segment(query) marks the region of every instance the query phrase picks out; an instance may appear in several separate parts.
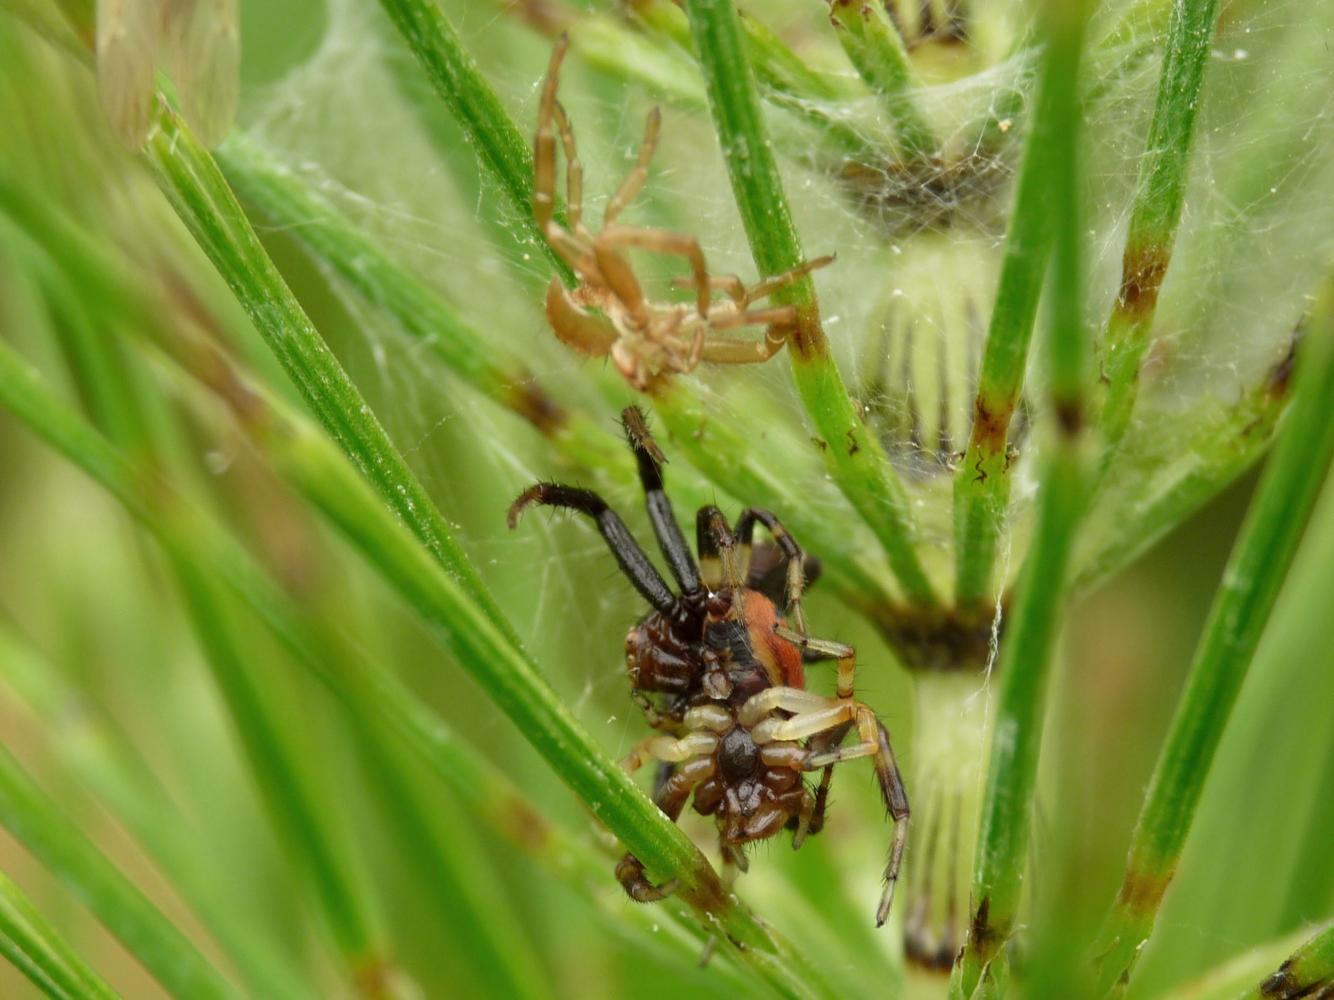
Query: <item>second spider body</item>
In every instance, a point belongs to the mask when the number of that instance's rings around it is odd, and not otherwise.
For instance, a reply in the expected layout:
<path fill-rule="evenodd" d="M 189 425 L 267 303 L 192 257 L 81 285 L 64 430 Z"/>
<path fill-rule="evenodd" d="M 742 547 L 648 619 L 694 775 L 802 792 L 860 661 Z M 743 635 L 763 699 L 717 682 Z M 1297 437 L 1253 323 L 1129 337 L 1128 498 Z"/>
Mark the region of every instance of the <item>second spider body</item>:
<path fill-rule="evenodd" d="M 558 276 L 552 279 L 546 295 L 547 317 L 558 339 L 583 354 L 609 358 L 636 389 L 648 390 L 665 377 L 694 370 L 701 362 L 737 364 L 765 361 L 782 347 L 796 315 L 792 306 L 752 308 L 755 303 L 834 258 L 817 258 L 748 287 L 735 275 L 711 276 L 697 238 L 665 229 L 621 225 L 618 218 L 643 187 L 658 140 L 661 116 L 656 108 L 650 113 L 637 163 L 606 205 L 601 232 L 591 232 L 583 218 L 583 175 L 569 118 L 556 96 L 560 68 L 569 43 L 563 35 L 554 49 L 542 93 L 535 143 L 534 216 L 554 252 L 578 275 L 579 285 L 568 292 Z M 627 256 L 634 249 L 679 256 L 687 261 L 691 273 L 676 283 L 695 292 L 694 303 L 664 303 L 649 299 Z M 567 224 L 557 220 L 555 198 L 558 140 L 566 158 Z M 717 335 L 749 326 L 765 327 L 764 339 L 750 341 Z M 721 290 L 727 298 L 713 303 L 713 291 Z"/>

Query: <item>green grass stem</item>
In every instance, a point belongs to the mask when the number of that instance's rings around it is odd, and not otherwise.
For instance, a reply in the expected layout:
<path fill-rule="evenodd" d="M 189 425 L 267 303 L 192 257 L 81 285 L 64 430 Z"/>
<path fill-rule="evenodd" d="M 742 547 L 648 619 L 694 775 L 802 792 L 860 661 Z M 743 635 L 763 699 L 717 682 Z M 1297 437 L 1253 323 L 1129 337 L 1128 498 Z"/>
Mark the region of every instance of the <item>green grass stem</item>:
<path fill-rule="evenodd" d="M 1029 348 L 1050 253 L 1051 217 L 1045 209 L 1053 176 L 1060 166 L 1055 157 L 1061 145 L 1054 131 L 1064 95 L 1059 91 L 1071 81 L 1052 75 L 1065 69 L 1051 60 L 1044 60 L 1014 201 L 998 288 L 982 358 L 969 442 L 954 482 L 955 559 L 955 604 L 967 614 L 986 615 L 995 604 L 995 567 L 999 540 L 1005 524 L 1011 485 L 1011 467 L 1008 444 L 1009 428 L 1020 401 L 1029 355 Z"/>
<path fill-rule="evenodd" d="M 1043 77 L 1050 89 L 1052 161 L 1057 165 L 1050 174 L 1050 206 L 1054 253 L 1051 281 L 1051 324 L 1046 343 L 1048 406 L 1054 425 L 1039 491 L 1034 535 L 1022 569 L 997 664 L 1000 685 L 992 728 L 989 763 L 971 891 L 969 929 L 950 981 L 950 997 L 965 998 L 1002 995 L 1009 976 L 1005 947 L 1017 923 L 1029 850 L 1033 803 L 1051 668 L 1067 590 L 1068 568 L 1077 528 L 1086 505 L 1088 485 L 1084 452 L 1088 338 L 1083 319 L 1085 237 L 1078 166 L 1080 65 L 1087 12 L 1084 4 L 1053 0 L 1045 6 L 1046 47 Z"/>
<path fill-rule="evenodd" d="M 0 872 L 0 952 L 39 989 L 54 1000 L 115 1000 L 119 995 L 79 957 L 45 920 L 18 886 L 4 874 Z"/>
<path fill-rule="evenodd" d="M 808 414 L 820 437 L 828 469 L 842 491 L 878 538 L 908 599 L 924 609 L 938 608 L 938 599 L 916 551 L 913 521 L 905 491 L 877 439 L 861 421 L 833 361 L 820 321 L 813 282 L 808 275 L 774 293 L 774 303 L 796 307 L 798 317 L 789 335 L 788 350 L 795 382 Z M 755 80 L 746 55 L 740 23 L 733 5 L 725 0 L 688 0 L 686 7 L 695 44 L 708 87 L 712 112 L 734 193 L 759 273 L 768 277 L 799 265 L 804 258 L 760 112 Z"/>
<path fill-rule="evenodd" d="M 1334 923 L 1327 923 L 1280 965 L 1276 971 L 1254 987 L 1237 996 L 1237 1000 L 1299 1000 L 1306 997 L 1319 997 L 1334 986 Z"/>
<path fill-rule="evenodd" d="M 849 60 L 870 89 L 879 97 L 895 129 L 895 135 L 904 158 L 930 158 L 937 150 L 937 140 L 918 99 L 919 85 L 906 49 L 897 29 L 881 6 L 861 0 L 831 0 L 830 15 L 840 43 Z"/>
<path fill-rule="evenodd" d="M 1124 516 L 1117 516 L 1104 532 L 1096 533 L 1096 547 L 1081 553 L 1077 560 L 1076 589 L 1084 591 L 1117 574 L 1257 463 L 1269 446 L 1291 399 L 1296 343 L 1218 422 L 1193 440 L 1188 454 L 1173 454 L 1171 475 L 1159 477 L 1154 494 L 1143 498 Z"/>
<path fill-rule="evenodd" d="M 1101 364 L 1106 385 L 1098 418 L 1107 457 L 1117 448 L 1129 424 L 1138 388 L 1140 364 L 1147 349 L 1161 285 L 1168 268 L 1181 215 L 1191 159 L 1192 138 L 1219 5 L 1218 0 L 1182 0 L 1173 6 L 1155 106 L 1138 178 L 1138 186 L 1123 254 L 1121 286 L 1103 335 Z"/>
<path fill-rule="evenodd" d="M 462 44 L 460 38 L 434 0 L 381 0 L 381 5 L 416 58 L 424 72 L 503 191 L 513 211 L 528 231 L 531 245 L 546 255 L 568 284 L 575 280 L 572 272 L 549 248 L 532 215 L 533 179 L 533 156 L 528 142 L 516 128 L 500 100 Z"/>
<path fill-rule="evenodd" d="M 0 343 L 0 402 L 30 429 L 109 491 L 167 550 L 177 547 L 199 564 L 211 567 L 306 669 L 354 712 L 369 713 L 391 732 L 496 833 L 584 895 L 609 877 L 611 862 L 542 816 L 502 773 L 457 738 L 443 719 L 391 674 L 369 662 L 342 654 L 320 637 L 328 619 L 295 606 L 247 553 L 216 524 L 190 508 L 162 481 L 147 483 L 113 446 L 54 397 L 37 374 L 6 346 Z M 616 913 L 616 929 L 630 919 L 647 935 L 649 925 L 660 919 L 644 908 Z"/>
<path fill-rule="evenodd" d="M 1158 909 L 1174 874 L 1214 755 L 1334 454 L 1334 422 L 1328 418 L 1334 403 L 1334 278 L 1326 278 L 1298 354 L 1294 398 L 1234 547 L 1194 656 L 1187 682 L 1155 770 L 1132 838 L 1124 880 L 1094 953 L 1100 956 L 1100 986 L 1111 994 L 1127 982 L 1139 951 L 1152 932 Z"/>
<path fill-rule="evenodd" d="M 233 293 L 324 428 L 374 486 L 388 507 L 396 512 L 448 572 L 463 583 L 492 619 L 513 638 L 513 632 L 450 533 L 442 515 L 399 453 L 367 403 L 316 330 L 264 250 L 211 155 L 194 140 L 181 118 L 162 104 L 145 152 L 165 195 Z"/>
<path fill-rule="evenodd" d="M 238 992 L 197 949 L 89 840 L 55 805 L 7 750 L 0 748 L 0 822 L 78 897 L 171 994 L 205 1000 L 240 997 Z"/>
<path fill-rule="evenodd" d="M 93 792 L 142 845 L 235 964 L 251 991 L 276 1000 L 295 1000 L 312 996 L 287 956 L 264 936 L 247 933 L 242 906 L 229 881 L 215 877 L 207 867 L 199 864 L 198 845 L 202 832 L 174 803 L 138 752 L 110 721 L 102 709 L 61 678 L 58 668 L 46 659 L 0 615 L 0 676 L 45 729 L 62 737 L 51 741 L 65 770 L 79 784 Z"/>

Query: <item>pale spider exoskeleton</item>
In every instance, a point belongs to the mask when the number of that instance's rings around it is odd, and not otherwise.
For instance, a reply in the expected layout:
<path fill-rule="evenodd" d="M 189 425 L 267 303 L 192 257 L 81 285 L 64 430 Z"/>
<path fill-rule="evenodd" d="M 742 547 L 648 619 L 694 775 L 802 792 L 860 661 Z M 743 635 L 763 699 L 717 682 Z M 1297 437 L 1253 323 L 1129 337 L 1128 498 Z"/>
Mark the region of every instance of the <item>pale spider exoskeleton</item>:
<path fill-rule="evenodd" d="M 751 309 L 753 304 L 806 274 L 832 262 L 833 256 L 819 257 L 748 287 L 735 275 L 710 276 L 697 238 L 664 229 L 619 225 L 618 217 L 643 187 L 659 136 L 660 111 L 650 112 L 637 162 L 606 206 L 601 232 L 592 233 L 583 221 L 582 171 L 569 118 L 556 96 L 560 68 L 569 43 L 563 34 L 554 47 L 542 93 L 535 142 L 534 214 L 539 227 L 557 255 L 577 273 L 580 284 L 568 292 L 558 276 L 552 279 L 546 295 L 546 313 L 556 337 L 572 349 L 593 357 L 611 357 L 618 370 L 641 392 L 673 374 L 691 372 L 702 362 L 733 364 L 763 362 L 783 347 L 797 311 L 791 306 Z M 688 262 L 692 273 L 673 284 L 696 291 L 695 303 L 660 303 L 647 298 L 627 255 L 632 248 L 680 256 Z M 554 218 L 558 138 L 566 159 L 568 229 Z M 714 336 L 718 332 L 748 326 L 765 326 L 763 340 L 741 340 Z M 723 291 L 727 298 L 712 302 L 714 289 Z"/>

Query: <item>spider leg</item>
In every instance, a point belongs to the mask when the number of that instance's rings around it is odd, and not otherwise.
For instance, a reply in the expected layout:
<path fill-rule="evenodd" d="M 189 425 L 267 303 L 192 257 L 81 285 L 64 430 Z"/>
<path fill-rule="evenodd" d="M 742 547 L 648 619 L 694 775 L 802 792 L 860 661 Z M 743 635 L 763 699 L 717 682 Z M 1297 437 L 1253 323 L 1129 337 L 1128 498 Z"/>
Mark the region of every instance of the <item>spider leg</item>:
<path fill-rule="evenodd" d="M 557 275 L 548 286 L 546 297 L 546 313 L 550 326 L 558 340 L 580 353 L 593 357 L 604 357 L 609 354 L 617 339 L 617 334 L 611 322 L 603 315 L 585 310 L 573 301 Z"/>
<path fill-rule="evenodd" d="M 744 311 L 735 311 L 726 304 L 710 309 L 709 326 L 711 330 L 727 330 L 745 326 L 788 327 L 795 321 L 797 313 L 794 307 L 786 306 Z M 779 346 L 786 341 L 786 337 L 778 337 L 771 332 L 768 339 L 777 341 Z M 728 340 L 722 343 L 735 343 Z M 776 351 L 776 346 L 771 352 Z"/>
<path fill-rule="evenodd" d="M 707 317 L 710 297 L 710 281 L 702 249 L 696 237 L 656 228 L 636 228 L 617 225 L 607 225 L 598 238 L 597 243 L 611 250 L 633 247 L 660 253 L 676 255 L 685 258 L 691 266 L 693 281 L 697 291 L 697 307 L 700 317 Z"/>
<path fill-rule="evenodd" d="M 770 295 L 775 291 L 793 282 L 815 270 L 825 267 L 834 262 L 835 255 L 828 255 L 806 261 L 783 273 L 765 278 L 747 290 L 743 304 L 747 305 Z"/>
<path fill-rule="evenodd" d="M 661 551 L 681 589 L 683 598 L 699 602 L 705 595 L 698 568 L 675 516 L 671 502 L 665 491 L 661 470 L 662 454 L 651 435 L 642 411 L 632 406 L 622 412 L 622 421 L 628 442 L 635 454 L 640 482 L 645 495 L 646 509 Z"/>
<path fill-rule="evenodd" d="M 804 590 L 804 553 L 775 514 L 765 509 L 752 507 L 744 509 L 737 521 L 734 532 L 741 549 L 741 556 L 746 576 L 750 575 L 752 543 L 754 527 L 757 522 L 763 524 L 776 544 L 783 552 L 787 561 L 787 576 L 785 600 L 787 611 L 791 613 L 798 635 L 806 636 L 805 615 L 800 603 Z"/>
<path fill-rule="evenodd" d="M 662 735 L 649 736 L 639 742 L 621 761 L 621 767 L 628 773 L 634 774 L 650 759 L 672 763 L 680 763 L 694 757 L 712 754 L 717 749 L 718 739 L 713 732 L 701 731 L 690 733 L 680 739 Z"/>
<path fill-rule="evenodd" d="M 737 306 L 744 309 L 747 303 L 746 294 L 746 287 L 740 276 L 733 274 L 709 276 L 708 284 L 711 289 L 722 289 Z M 680 276 L 672 279 L 672 285 L 679 288 L 690 289 L 698 288 L 696 280 L 693 276 Z"/>
<path fill-rule="evenodd" d="M 657 147 L 661 123 L 661 113 L 659 108 L 655 107 L 649 113 L 646 120 L 645 131 L 637 161 L 609 202 L 604 214 L 604 229 L 615 220 L 636 196 L 642 188 L 648 177 L 648 168 Z"/>
<path fill-rule="evenodd" d="M 556 157 L 556 135 L 553 126 L 557 119 L 556 98 L 560 69 L 569 46 L 569 34 L 562 33 L 553 48 L 539 104 L 538 125 L 534 142 L 534 180 L 533 211 L 540 230 L 545 232 L 554 217 L 557 162 Z"/>
<path fill-rule="evenodd" d="M 694 788 L 713 774 L 715 767 L 712 757 L 702 757 L 690 761 L 677 770 L 664 784 L 655 798 L 656 804 L 673 822 L 677 820 Z M 670 882 L 662 885 L 654 885 L 647 877 L 644 866 L 632 853 L 626 853 L 616 868 L 616 876 L 629 896 L 637 902 L 651 902 L 663 899 L 674 890 L 675 884 Z"/>
<path fill-rule="evenodd" d="M 826 769 L 837 763 L 862 757 L 873 757 L 882 798 L 893 821 L 894 831 L 885 871 L 885 886 L 876 914 L 877 926 L 883 925 L 891 907 L 907 836 L 907 823 L 910 813 L 906 792 L 887 731 L 868 706 L 850 699 L 826 699 L 801 689 L 780 687 L 767 689 L 751 697 L 742 708 L 738 718 L 743 725 L 751 725 L 754 718 L 764 718 L 752 727 L 752 738 L 765 750 L 764 744 L 803 739 L 842 728 L 845 733 L 850 722 L 856 725 L 861 742 L 849 747 L 809 753 L 802 766 L 808 770 Z M 768 717 L 776 708 L 796 713 L 789 718 Z"/>
<path fill-rule="evenodd" d="M 658 611 L 671 612 L 676 606 L 676 599 L 625 524 L 600 496 L 589 490 L 549 483 L 538 483 L 525 490 L 508 509 L 507 521 L 512 531 L 524 509 L 534 504 L 573 510 L 592 518 L 616 559 L 622 571 L 648 603 Z"/>
<path fill-rule="evenodd" d="M 723 514 L 716 506 L 706 505 L 698 510 L 696 516 L 696 532 L 700 571 L 705 584 L 711 590 L 715 591 L 725 587 L 739 590 L 744 587 L 746 575 L 741 563 L 741 552 Z"/>
<path fill-rule="evenodd" d="M 818 662 L 828 660 L 837 660 L 837 692 L 839 700 L 853 699 L 856 662 L 855 647 L 837 642 L 809 637 L 780 625 L 775 626 L 775 634 L 799 647 L 803 653 L 803 659 L 807 662 Z"/>
<path fill-rule="evenodd" d="M 567 210 L 570 229 L 577 233 L 582 232 L 583 190 L 583 167 L 578 155 L 572 124 L 563 106 L 557 99 L 553 107 L 554 116 L 566 160 Z"/>

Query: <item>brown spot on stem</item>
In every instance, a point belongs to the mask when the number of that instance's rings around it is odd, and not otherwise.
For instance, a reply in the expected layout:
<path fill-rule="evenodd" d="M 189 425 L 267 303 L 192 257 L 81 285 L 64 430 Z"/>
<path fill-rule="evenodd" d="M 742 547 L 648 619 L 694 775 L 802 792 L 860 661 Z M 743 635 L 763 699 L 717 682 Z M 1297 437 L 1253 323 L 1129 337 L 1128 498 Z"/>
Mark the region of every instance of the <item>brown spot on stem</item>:
<path fill-rule="evenodd" d="M 497 809 L 496 814 L 500 827 L 508 838 L 523 849 L 534 854 L 540 854 L 547 848 L 550 837 L 550 824 L 542 815 L 522 800 L 515 798 L 509 798 L 501 803 Z"/>
<path fill-rule="evenodd" d="M 1134 871 L 1128 871 L 1118 896 L 1118 904 L 1133 914 L 1140 915 L 1148 915 L 1156 911 L 1173 877 L 1173 871 L 1162 874 Z"/>
<path fill-rule="evenodd" d="M 818 310 L 813 301 L 795 305 L 795 320 L 785 330 L 790 351 L 794 353 L 800 361 L 809 362 L 820 360 L 828 356 L 827 340 L 819 319 Z"/>
<path fill-rule="evenodd" d="M 1082 428 L 1084 420 L 1083 409 L 1078 399 L 1061 399 L 1054 401 L 1054 414 L 1062 434 L 1068 437 L 1075 437 Z"/>
<path fill-rule="evenodd" d="M 980 670 L 986 664 L 989 654 L 996 608 L 993 602 L 980 602 L 977 606 L 943 611 L 893 604 L 864 606 L 862 610 L 876 625 L 907 668 L 916 671 Z M 1002 601 L 1002 632 L 1006 619 L 1005 609 L 1009 601 L 1007 594 Z"/>
<path fill-rule="evenodd" d="M 545 436 L 550 437 L 564 424 L 568 417 L 567 412 L 532 379 L 524 379 L 509 387 L 504 403 L 514 412 L 526 420 Z"/>
<path fill-rule="evenodd" d="M 1288 959 L 1281 965 L 1277 971 L 1262 982 L 1259 989 L 1261 997 L 1278 998 L 1287 998 L 1301 995 L 1297 992 L 1302 986 L 1292 970 L 1292 960 Z"/>
<path fill-rule="evenodd" d="M 1155 309 L 1159 291 L 1170 259 L 1170 253 L 1164 248 L 1155 245 L 1150 247 L 1133 249 L 1128 247 L 1123 258 L 1123 277 L 1115 308 L 1127 318 L 1137 322 L 1151 315 Z"/>
<path fill-rule="evenodd" d="M 860 450 L 860 445 L 852 428 L 847 431 L 848 449 L 848 453 L 849 457 L 856 455 Z"/>
<path fill-rule="evenodd" d="M 998 930 L 990 921 L 990 896 L 983 898 L 976 911 L 970 926 L 968 942 L 980 957 L 984 966 L 988 963 L 1002 942 L 1002 936 Z"/>
<path fill-rule="evenodd" d="M 1290 341 L 1288 349 L 1283 359 L 1268 372 L 1265 381 L 1265 394 L 1268 400 L 1274 401 L 1286 396 L 1291 388 L 1292 378 L 1295 371 L 1300 345 L 1304 335 L 1304 328 L 1298 327 Z"/>
<path fill-rule="evenodd" d="M 987 455 L 1000 453 L 1005 447 L 1009 426 L 1014 410 L 1013 401 L 1003 401 L 998 405 L 993 405 L 979 395 L 974 404 L 974 417 L 971 435 L 971 447 Z"/>

